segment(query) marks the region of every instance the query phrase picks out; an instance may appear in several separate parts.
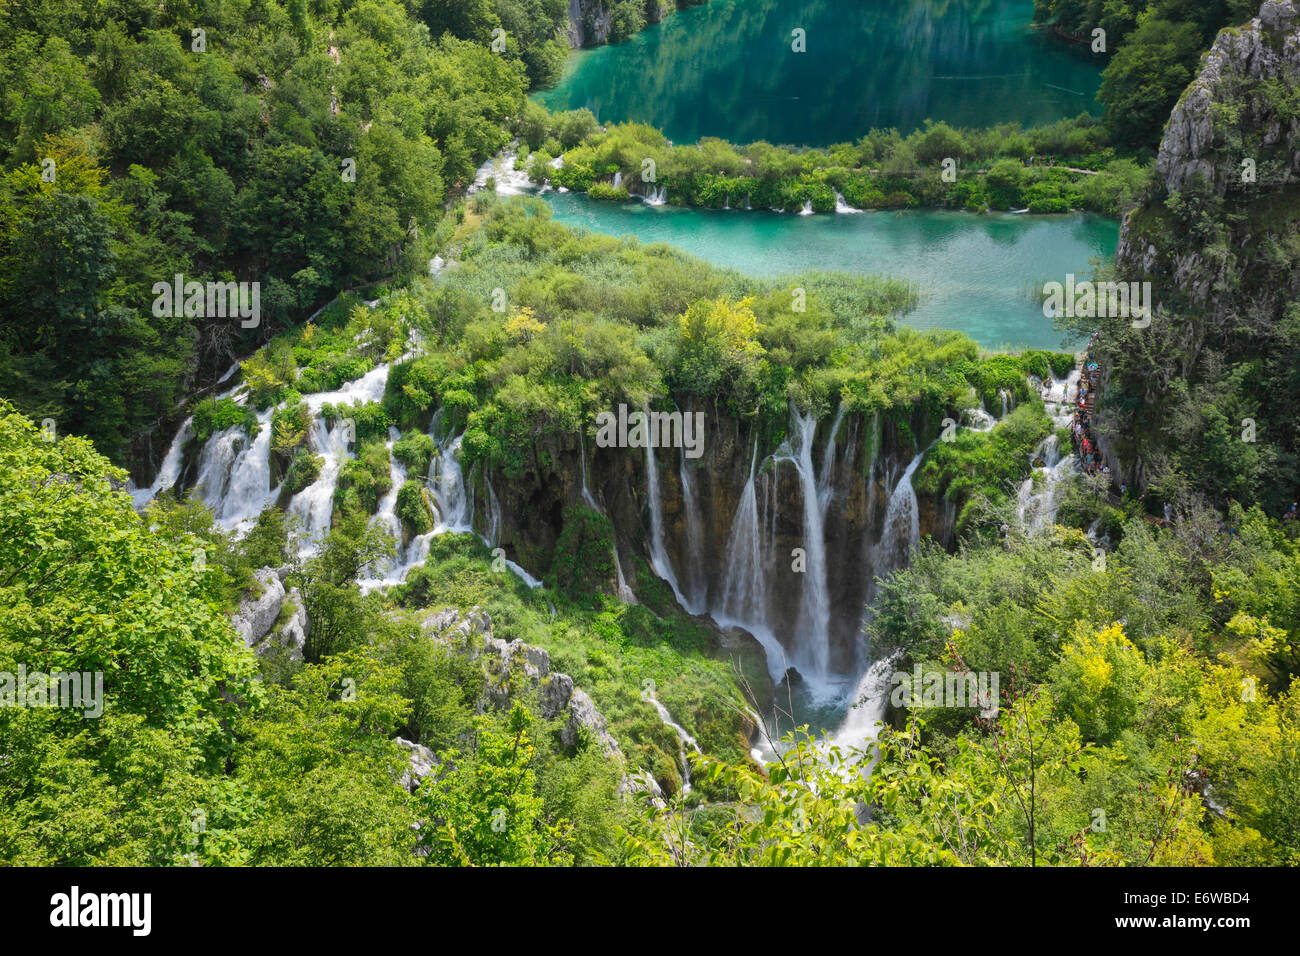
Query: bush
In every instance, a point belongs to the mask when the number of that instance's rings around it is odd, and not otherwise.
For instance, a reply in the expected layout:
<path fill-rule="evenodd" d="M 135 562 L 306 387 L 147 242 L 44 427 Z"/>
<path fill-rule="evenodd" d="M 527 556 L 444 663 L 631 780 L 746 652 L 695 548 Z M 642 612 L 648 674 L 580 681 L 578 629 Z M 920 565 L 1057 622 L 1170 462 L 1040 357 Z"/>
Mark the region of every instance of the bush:
<path fill-rule="evenodd" d="M 426 533 L 433 529 L 433 511 L 428 492 L 423 481 L 416 479 L 408 479 L 398 491 L 396 512 L 406 532 L 412 536 Z"/>
<path fill-rule="evenodd" d="M 426 475 L 436 450 L 436 445 L 431 435 L 411 429 L 404 434 L 399 441 L 395 442 L 392 451 L 393 457 L 404 464 L 411 475 Z"/>
<path fill-rule="evenodd" d="M 371 515 L 377 510 L 379 498 L 388 493 L 392 487 L 388 449 L 381 442 L 372 442 L 362 446 L 357 458 L 346 462 L 340 470 L 334 497 L 334 505 L 336 510 L 346 515 L 360 513 Z"/>

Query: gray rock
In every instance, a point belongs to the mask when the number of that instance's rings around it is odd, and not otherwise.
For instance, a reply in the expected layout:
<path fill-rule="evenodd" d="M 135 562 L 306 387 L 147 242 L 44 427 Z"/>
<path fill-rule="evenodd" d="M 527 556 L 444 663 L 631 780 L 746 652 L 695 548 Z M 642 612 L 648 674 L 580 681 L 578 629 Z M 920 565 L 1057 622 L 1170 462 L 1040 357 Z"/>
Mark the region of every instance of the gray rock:
<path fill-rule="evenodd" d="M 1275 79 L 1288 86 L 1300 82 L 1300 14 L 1296 0 L 1266 0 L 1258 17 L 1241 29 L 1221 30 L 1203 62 L 1199 73 L 1171 113 L 1157 159 L 1157 170 L 1169 192 L 1184 190 L 1200 179 L 1213 187 L 1217 195 L 1224 196 L 1232 184 L 1240 181 L 1242 158 L 1253 158 L 1262 162 L 1263 157 L 1231 157 L 1232 163 L 1215 162 L 1218 141 L 1213 112 L 1217 103 L 1232 102 L 1239 107 L 1237 126 L 1264 130 L 1263 145 L 1289 159 L 1276 174 L 1282 178 L 1268 184 L 1275 187 L 1300 181 L 1300 117 L 1283 121 L 1259 85 Z"/>
<path fill-rule="evenodd" d="M 616 740 L 609 734 L 606 721 L 586 692 L 575 688 L 569 700 L 570 720 L 561 731 L 561 742 L 567 747 L 575 746 L 578 742 L 581 728 L 587 728 L 607 755 L 621 754 L 621 750 Z"/>
<path fill-rule="evenodd" d="M 414 792 L 425 779 L 432 774 L 439 765 L 437 757 L 429 748 L 400 737 L 394 740 L 408 755 L 408 768 L 403 773 L 399 781 L 401 786 L 409 792 Z"/>
<path fill-rule="evenodd" d="M 285 595 L 284 586 L 274 569 L 262 568 L 255 572 L 255 579 L 261 587 L 261 593 L 255 598 L 245 599 L 232 618 L 232 624 L 246 647 L 253 648 L 265 638 L 278 618 Z"/>

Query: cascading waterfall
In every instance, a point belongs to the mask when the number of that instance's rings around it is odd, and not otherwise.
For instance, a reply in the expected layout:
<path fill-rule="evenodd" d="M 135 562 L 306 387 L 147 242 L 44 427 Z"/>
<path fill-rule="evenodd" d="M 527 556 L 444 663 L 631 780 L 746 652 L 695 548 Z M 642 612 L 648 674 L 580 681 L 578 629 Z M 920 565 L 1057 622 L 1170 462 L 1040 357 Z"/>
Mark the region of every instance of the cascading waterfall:
<path fill-rule="evenodd" d="M 430 465 L 429 482 L 437 503 L 439 515 L 438 525 L 435 530 L 439 532 L 467 533 L 472 531 L 472 498 L 466 489 L 459 458 L 463 434 L 454 437 L 444 445 L 440 445 Z"/>
<path fill-rule="evenodd" d="M 184 446 L 193 436 L 193 421 L 192 416 L 184 421 L 169 448 L 154 480 L 148 488 L 136 489 L 133 485 L 128 488 L 136 508 L 141 509 L 162 492 L 174 486 L 179 477 L 183 461 Z"/>
<path fill-rule="evenodd" d="M 777 639 L 768 621 L 767 590 L 764 581 L 763 526 L 760 520 L 755 482 L 758 448 L 756 439 L 747 480 L 743 490 L 727 541 L 728 564 L 722 588 L 721 601 L 711 614 L 719 625 L 725 627 L 738 626 L 752 634 L 762 645 L 772 679 L 778 682 L 786 669 L 785 650 Z"/>
<path fill-rule="evenodd" d="M 913 458 L 898 481 L 889 499 L 877 554 L 878 559 L 873 571 L 876 576 L 881 576 L 905 566 L 910 556 L 919 543 L 919 505 L 912 483 L 912 478 L 927 451 L 928 447 Z"/>
<path fill-rule="evenodd" d="M 251 442 L 246 443 L 230 467 L 230 475 L 224 495 L 215 503 L 211 503 L 217 523 L 227 530 L 242 530 L 276 499 L 278 490 L 270 487 L 270 456 L 272 407 L 257 414 L 258 434 Z"/>
<path fill-rule="evenodd" d="M 697 742 L 693 736 L 673 720 L 672 716 L 668 709 L 651 694 L 646 694 L 644 699 L 653 706 L 659 716 L 660 720 L 674 732 L 678 739 L 679 759 L 682 770 L 683 783 L 682 796 L 691 793 L 691 783 L 690 766 L 687 754 L 687 747 L 691 752 L 699 753 L 700 749 Z"/>
<path fill-rule="evenodd" d="M 805 561 L 803 587 L 802 630 L 806 631 L 808 638 L 800 642 L 801 650 L 806 651 L 806 663 L 818 678 L 829 677 L 829 633 L 830 607 L 822 510 L 819 502 L 818 481 L 812 462 L 812 448 L 817 421 L 813 414 L 802 414 L 792 405 L 793 432 L 798 436 L 798 450 L 777 457 L 793 464 L 800 480 L 803 518 L 803 546 Z"/>
<path fill-rule="evenodd" d="M 1057 435 L 1051 434 L 1040 443 L 1031 456 L 1032 473 L 1020 486 L 1017 498 L 1017 512 L 1019 525 L 1027 532 L 1038 532 L 1053 525 L 1057 514 L 1059 486 L 1064 479 L 1078 470 L 1076 461 L 1072 455 L 1061 456 Z"/>
<path fill-rule="evenodd" d="M 313 553 L 330 528 L 334 492 L 339 471 L 349 456 L 346 429 L 338 422 L 332 430 L 322 418 L 316 418 L 311 440 L 312 450 L 323 458 L 321 470 L 316 481 L 293 497 L 288 512 L 300 519 L 303 534 L 301 553 L 308 554 Z"/>
<path fill-rule="evenodd" d="M 650 554 L 652 567 L 658 575 L 670 585 L 678 602 L 682 607 L 689 608 L 693 606 L 681 590 L 664 544 L 663 530 L 662 504 L 660 499 L 659 482 L 653 441 L 646 440 L 647 486 L 651 524 Z"/>
<path fill-rule="evenodd" d="M 692 471 L 688 465 L 684 448 L 680 450 L 679 476 L 682 487 L 687 548 L 687 564 L 686 571 L 687 585 L 692 601 L 691 608 L 694 614 L 703 612 L 707 595 L 707 580 L 705 575 L 700 510 Z"/>

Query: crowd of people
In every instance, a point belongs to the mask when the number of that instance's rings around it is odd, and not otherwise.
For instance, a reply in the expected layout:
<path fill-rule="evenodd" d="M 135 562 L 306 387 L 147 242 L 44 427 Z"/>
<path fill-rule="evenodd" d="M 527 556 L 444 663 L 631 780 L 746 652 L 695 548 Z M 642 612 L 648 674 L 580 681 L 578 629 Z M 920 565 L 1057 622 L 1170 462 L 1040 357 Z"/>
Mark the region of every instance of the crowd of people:
<path fill-rule="evenodd" d="M 1101 474 L 1109 478 L 1110 470 L 1099 449 L 1093 429 L 1096 395 L 1100 374 L 1098 363 L 1086 352 L 1083 360 L 1078 390 L 1073 413 L 1072 432 L 1074 449 L 1086 474 Z"/>

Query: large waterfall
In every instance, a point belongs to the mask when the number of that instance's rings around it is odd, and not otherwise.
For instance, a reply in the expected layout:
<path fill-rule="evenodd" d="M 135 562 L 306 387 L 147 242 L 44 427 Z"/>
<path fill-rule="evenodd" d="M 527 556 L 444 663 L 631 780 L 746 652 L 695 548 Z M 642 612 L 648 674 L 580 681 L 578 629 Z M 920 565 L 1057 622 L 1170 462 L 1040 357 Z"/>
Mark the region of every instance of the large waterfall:
<path fill-rule="evenodd" d="M 646 443 L 647 492 L 651 524 L 651 534 L 649 546 L 651 564 L 657 575 L 669 584 L 679 604 L 688 609 L 692 609 L 692 604 L 682 592 L 664 544 L 664 536 L 662 507 L 653 436 L 649 436 Z"/>
<path fill-rule="evenodd" d="M 772 680 L 779 682 L 787 667 L 785 650 L 770 626 L 767 606 L 768 590 L 765 584 L 764 527 L 760 522 L 755 480 L 758 448 L 755 440 L 748 475 L 728 537 L 726 553 L 728 558 L 720 605 L 712 611 L 714 619 L 723 627 L 739 626 L 752 634 L 763 646 Z"/>
<path fill-rule="evenodd" d="M 792 405 L 787 440 L 764 458 L 759 435 L 752 433 L 735 457 L 747 461 L 738 495 L 722 480 L 729 467 L 724 459 L 706 474 L 679 449 L 675 477 L 681 496 L 669 505 L 672 524 L 665 517 L 664 484 L 652 435 L 645 445 L 645 505 L 650 519 L 645 544 L 653 571 L 669 585 L 680 605 L 694 614 L 709 613 L 721 627 L 741 627 L 762 645 L 773 682 L 780 683 L 793 663 L 804 680 L 804 698 L 828 720 L 832 697 L 844 719 L 833 740 L 857 745 L 870 738 L 883 711 L 882 664 L 860 656 L 856 632 L 876 579 L 906 566 L 921 540 L 921 508 L 912 482 L 928 448 L 905 461 L 883 449 L 881 416 L 850 416 L 842 403 L 827 421 L 822 446 L 817 446 L 819 418 Z M 187 464 L 194 422 L 184 421 L 149 487 L 131 491 L 139 507 L 184 478 L 223 527 L 242 534 L 264 509 L 280 500 L 299 523 L 301 555 L 311 556 L 330 529 L 339 472 L 352 456 L 352 431 L 342 419 L 327 425 L 321 409 L 381 401 L 390 369 L 385 363 L 335 391 L 303 396 L 313 418 L 307 446 L 323 460 L 317 479 L 286 501 L 272 484 L 271 442 L 274 407 L 257 412 L 258 432 L 250 438 L 241 424 L 212 434 Z M 515 515 L 503 515 L 490 475 L 475 473 L 472 483 L 461 462 L 462 433 L 453 435 L 440 408 L 428 428 L 436 448 L 425 475 L 413 475 L 391 453 L 401 435 L 391 427 L 386 437 L 391 483 L 370 522 L 393 536 L 397 554 L 366 569 L 359 584 L 366 590 L 398 583 L 427 559 L 434 534 L 475 532 L 475 501 L 486 502 L 483 540 L 494 549 Z M 1058 485 L 1076 467 L 1051 434 L 1032 453 L 1033 474 L 1019 489 L 1020 523 L 1028 531 L 1054 521 Z M 579 495 L 587 506 L 613 520 L 620 514 L 609 473 L 587 458 L 584 434 L 578 435 Z M 396 510 L 401 489 L 413 476 L 422 480 L 433 510 L 433 531 L 408 537 Z M 1067 425 L 1078 376 L 1042 385 L 1043 399 L 1058 428 Z M 636 602 L 615 543 L 614 558 L 617 592 L 624 602 Z M 720 502 L 732 512 L 724 548 L 711 538 Z M 685 752 L 694 742 L 655 704 L 657 712 L 681 740 L 684 779 L 690 784 Z M 997 421 L 979 408 L 970 414 L 967 427 L 987 432 Z M 542 583 L 513 560 L 503 563 L 531 587 Z M 247 403 L 246 389 L 238 386 L 217 397 Z M 952 508 L 944 501 L 935 526 L 952 524 Z M 1000 397 L 1004 414 L 1015 406 L 1008 391 Z M 592 492 L 591 475 L 600 475 L 600 495 Z"/>
<path fill-rule="evenodd" d="M 812 449 L 817 420 L 812 413 L 802 413 L 792 407 L 793 425 L 798 448 L 780 459 L 793 463 L 799 477 L 802 495 L 804 570 L 801 632 L 807 636 L 798 643 L 817 678 L 824 679 L 829 676 L 830 638 L 829 632 L 830 602 L 827 573 L 823 512 L 818 489 L 819 481 L 813 467 Z"/>

